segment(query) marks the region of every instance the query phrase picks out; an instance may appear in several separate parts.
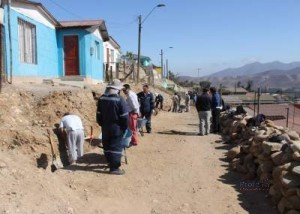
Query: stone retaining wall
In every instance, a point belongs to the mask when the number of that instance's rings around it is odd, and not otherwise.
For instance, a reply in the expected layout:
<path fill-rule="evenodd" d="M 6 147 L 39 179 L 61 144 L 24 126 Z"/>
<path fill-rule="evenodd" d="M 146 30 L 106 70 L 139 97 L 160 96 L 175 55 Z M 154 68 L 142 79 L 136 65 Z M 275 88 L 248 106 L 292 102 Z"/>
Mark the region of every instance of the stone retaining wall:
<path fill-rule="evenodd" d="M 268 183 L 269 190 L 269 194 L 276 205 L 280 213 L 296 214 L 300 214 L 300 141 L 299 134 L 295 131 L 276 125 L 272 120 L 267 120 L 256 127 L 248 124 L 252 117 L 245 115 L 236 115 L 233 113 L 222 113 L 221 120 L 222 131 L 227 143 L 233 144 L 235 146 L 227 152 L 227 157 L 230 162 L 230 169 L 242 173 L 242 180 L 258 180 L 260 184 L 264 184 Z"/>

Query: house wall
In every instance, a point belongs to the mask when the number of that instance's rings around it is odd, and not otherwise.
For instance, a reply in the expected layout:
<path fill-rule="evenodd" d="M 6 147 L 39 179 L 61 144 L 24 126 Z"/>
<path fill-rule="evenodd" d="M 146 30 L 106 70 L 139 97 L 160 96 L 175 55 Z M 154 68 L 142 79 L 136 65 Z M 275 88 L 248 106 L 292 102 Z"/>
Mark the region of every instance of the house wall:
<path fill-rule="evenodd" d="M 87 77 L 89 77 L 93 79 L 94 80 L 98 80 L 102 81 L 104 76 L 103 61 L 103 44 L 102 40 L 101 40 L 93 34 L 88 34 L 85 36 L 85 40 L 86 48 L 85 46 L 86 62 L 86 68 L 88 72 Z M 98 50 L 96 50 L 96 41 L 98 44 Z M 96 51 L 98 51 L 99 56 L 97 56 Z"/>
<path fill-rule="evenodd" d="M 57 30 L 58 50 L 58 56 L 59 62 L 58 60 L 59 74 L 61 76 L 65 76 L 64 59 L 64 52 L 63 48 L 64 46 L 63 42 L 64 40 L 64 36 L 73 35 L 77 35 L 79 38 L 79 72 L 80 76 L 84 76 L 92 79 L 96 81 L 103 81 L 103 44 L 102 40 L 87 30 L 75 28 L 73 29 L 63 29 Z M 98 60 L 95 52 L 96 50 L 96 41 L 99 45 L 99 51 L 100 55 Z"/>
<path fill-rule="evenodd" d="M 26 77 L 41 77 L 45 78 L 54 77 L 58 77 L 58 59 L 57 44 L 55 26 L 50 23 L 46 19 L 39 11 L 39 10 L 33 7 L 27 7 L 26 12 L 24 12 L 25 10 L 21 8 L 24 5 L 20 4 L 13 4 L 11 8 L 11 25 L 12 47 L 12 54 L 13 76 Z M 37 57 L 37 64 L 32 64 L 24 63 L 20 62 L 19 57 L 18 29 L 18 28 L 18 17 L 36 26 Z M 6 48 L 7 57 L 6 58 L 7 75 L 9 75 L 10 68 L 9 55 L 9 45 L 8 26 L 7 7 L 5 7 L 5 26 Z M 32 18 L 34 17 L 39 17 L 36 19 Z"/>
<path fill-rule="evenodd" d="M 110 51 L 113 50 L 114 50 L 114 54 L 112 59 L 112 57 L 110 57 L 109 62 L 109 66 L 112 66 L 113 67 L 113 71 L 116 71 L 116 62 L 119 62 L 121 57 L 121 54 L 119 49 L 115 49 L 109 41 L 105 42 L 104 43 L 104 47 L 103 51 L 104 57 L 104 64 L 107 64 L 108 63 L 107 54 L 107 47 Z"/>

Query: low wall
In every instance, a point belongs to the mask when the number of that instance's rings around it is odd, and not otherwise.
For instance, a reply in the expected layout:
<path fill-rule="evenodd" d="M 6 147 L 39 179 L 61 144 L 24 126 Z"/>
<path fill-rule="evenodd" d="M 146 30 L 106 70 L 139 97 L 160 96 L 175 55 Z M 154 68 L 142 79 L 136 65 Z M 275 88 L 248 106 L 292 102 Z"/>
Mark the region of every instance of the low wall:
<path fill-rule="evenodd" d="M 254 188 L 263 189 L 268 189 L 269 193 L 277 207 L 280 213 L 296 214 L 300 214 L 300 141 L 299 134 L 292 130 L 276 125 L 272 120 L 267 120 L 256 127 L 250 124 L 252 116 L 242 115 L 237 115 L 233 112 L 229 113 L 222 113 L 221 120 L 222 131 L 227 144 L 232 144 L 233 148 L 228 151 L 227 156 L 230 163 L 229 166 L 230 169 L 241 173 L 243 180 L 256 180 L 258 185 Z"/>

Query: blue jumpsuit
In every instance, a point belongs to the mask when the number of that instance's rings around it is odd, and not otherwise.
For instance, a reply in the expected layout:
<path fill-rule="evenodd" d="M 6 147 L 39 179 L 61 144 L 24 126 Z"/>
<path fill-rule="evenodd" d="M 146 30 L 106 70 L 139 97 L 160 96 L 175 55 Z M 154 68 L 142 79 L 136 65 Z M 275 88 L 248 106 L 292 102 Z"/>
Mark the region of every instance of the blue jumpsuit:
<path fill-rule="evenodd" d="M 96 119 L 97 117 L 97 122 L 102 128 L 102 139 L 105 156 L 109 164 L 110 171 L 118 170 L 121 164 L 122 151 L 124 147 L 122 144 L 122 138 L 125 131 L 128 127 L 129 121 L 128 110 L 126 102 L 122 97 L 116 94 L 111 95 L 104 95 L 99 98 L 97 108 L 97 112 Z"/>
<path fill-rule="evenodd" d="M 154 108 L 154 97 L 152 93 L 150 92 L 149 91 L 146 95 L 144 92 L 141 92 L 137 94 L 139 102 L 140 102 L 140 108 L 141 116 L 146 118 L 147 121 L 146 126 L 147 132 L 151 132 L 151 121 L 152 111 Z"/>

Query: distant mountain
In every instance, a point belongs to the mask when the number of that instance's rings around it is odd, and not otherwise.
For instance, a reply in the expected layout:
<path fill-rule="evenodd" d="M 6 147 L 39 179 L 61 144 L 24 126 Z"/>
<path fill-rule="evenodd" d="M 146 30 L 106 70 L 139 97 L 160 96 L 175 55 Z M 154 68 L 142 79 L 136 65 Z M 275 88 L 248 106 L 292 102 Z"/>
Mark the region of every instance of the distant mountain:
<path fill-rule="evenodd" d="M 256 62 L 249 64 L 248 64 L 238 68 L 229 68 L 212 74 L 207 76 L 208 77 L 233 77 L 240 76 L 251 75 L 264 72 L 267 71 L 274 70 L 278 70 L 282 71 L 289 70 L 300 67 L 300 62 L 284 63 L 277 61 L 273 61 L 275 62 L 265 63 Z"/>
<path fill-rule="evenodd" d="M 248 81 L 253 81 L 253 87 L 255 88 L 259 87 L 264 88 L 266 87 L 271 88 L 280 88 L 284 89 L 291 88 L 300 88 L 300 66 L 289 70 L 281 70 L 277 69 L 273 70 L 269 70 L 262 72 L 249 75 L 240 75 L 232 77 L 233 76 L 220 76 L 216 75 L 216 76 L 212 75 L 204 77 L 198 78 L 186 76 L 178 77 L 181 82 L 187 81 L 189 82 L 193 81 L 197 83 L 201 81 L 210 81 L 214 86 L 218 86 L 221 84 L 228 87 L 234 87 L 239 81 L 241 85 L 246 86 Z"/>

